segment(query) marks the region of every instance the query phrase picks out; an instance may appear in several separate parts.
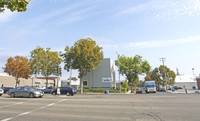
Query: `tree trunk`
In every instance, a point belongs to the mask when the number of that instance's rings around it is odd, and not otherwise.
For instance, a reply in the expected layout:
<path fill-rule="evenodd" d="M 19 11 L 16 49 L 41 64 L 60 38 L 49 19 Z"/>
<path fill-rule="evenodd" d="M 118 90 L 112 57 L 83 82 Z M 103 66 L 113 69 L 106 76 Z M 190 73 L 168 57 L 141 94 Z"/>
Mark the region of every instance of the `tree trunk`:
<path fill-rule="evenodd" d="M 132 83 L 131 93 L 135 93 L 135 88 L 134 79 Z"/>
<path fill-rule="evenodd" d="M 18 79 L 17 77 L 16 79 L 16 83 L 15 87 L 17 87 Z"/>
<path fill-rule="evenodd" d="M 46 90 L 48 86 L 48 76 L 46 76 Z"/>
<path fill-rule="evenodd" d="M 80 79 L 80 92 L 82 95 L 83 91 L 83 82 L 81 77 Z"/>

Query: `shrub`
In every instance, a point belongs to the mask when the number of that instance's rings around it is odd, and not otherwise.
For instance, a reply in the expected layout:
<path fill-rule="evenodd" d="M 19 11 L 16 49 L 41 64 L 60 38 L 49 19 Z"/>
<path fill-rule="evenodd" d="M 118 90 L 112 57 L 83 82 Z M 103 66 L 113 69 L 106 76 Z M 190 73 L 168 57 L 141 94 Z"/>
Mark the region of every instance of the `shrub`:
<path fill-rule="evenodd" d="M 127 88 L 121 88 L 121 92 L 123 93 L 127 93 Z"/>

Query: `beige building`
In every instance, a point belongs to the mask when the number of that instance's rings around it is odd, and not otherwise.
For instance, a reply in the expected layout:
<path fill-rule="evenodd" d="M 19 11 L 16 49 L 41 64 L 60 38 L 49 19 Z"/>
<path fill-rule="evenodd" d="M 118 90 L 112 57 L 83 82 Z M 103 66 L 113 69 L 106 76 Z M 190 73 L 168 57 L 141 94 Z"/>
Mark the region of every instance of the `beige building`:
<path fill-rule="evenodd" d="M 27 79 L 21 78 L 19 79 L 20 81 L 18 85 L 19 86 L 32 86 L 41 87 L 45 87 L 46 85 L 46 79 L 42 78 L 44 77 L 39 77 L 37 78 L 33 78 L 33 79 L 31 78 Z M 10 76 L 6 74 L 0 74 L 0 88 L 3 84 L 4 87 L 15 87 L 16 83 L 15 77 Z M 51 86 L 53 87 L 57 85 L 57 78 L 55 77 L 50 77 L 49 81 L 48 79 L 48 84 L 49 88 Z"/>

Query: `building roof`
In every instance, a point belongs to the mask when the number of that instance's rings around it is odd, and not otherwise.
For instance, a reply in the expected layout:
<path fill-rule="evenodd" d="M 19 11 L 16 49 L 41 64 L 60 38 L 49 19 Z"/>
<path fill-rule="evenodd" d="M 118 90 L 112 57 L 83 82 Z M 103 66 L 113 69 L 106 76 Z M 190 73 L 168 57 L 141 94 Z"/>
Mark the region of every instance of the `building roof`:
<path fill-rule="evenodd" d="M 177 75 L 175 81 L 176 82 L 196 82 L 196 76 L 192 75 L 186 75 L 180 74 L 182 75 Z"/>

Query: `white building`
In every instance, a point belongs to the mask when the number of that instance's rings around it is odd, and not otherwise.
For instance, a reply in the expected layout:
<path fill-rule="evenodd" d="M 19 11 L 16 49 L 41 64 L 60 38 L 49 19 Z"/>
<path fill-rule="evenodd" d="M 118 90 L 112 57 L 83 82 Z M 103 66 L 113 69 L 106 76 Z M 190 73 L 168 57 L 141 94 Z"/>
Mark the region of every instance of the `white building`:
<path fill-rule="evenodd" d="M 174 87 L 175 86 L 183 87 L 184 86 L 188 89 L 192 89 L 194 85 L 196 88 L 197 86 L 196 76 L 192 75 L 187 75 L 181 74 L 176 76 Z"/>
<path fill-rule="evenodd" d="M 113 61 L 109 58 L 104 58 L 101 62 L 101 63 L 95 70 L 91 70 L 91 71 L 87 73 L 87 75 L 83 77 L 83 85 L 84 87 L 99 88 L 114 88 L 116 87 L 115 74 L 115 62 Z"/>

